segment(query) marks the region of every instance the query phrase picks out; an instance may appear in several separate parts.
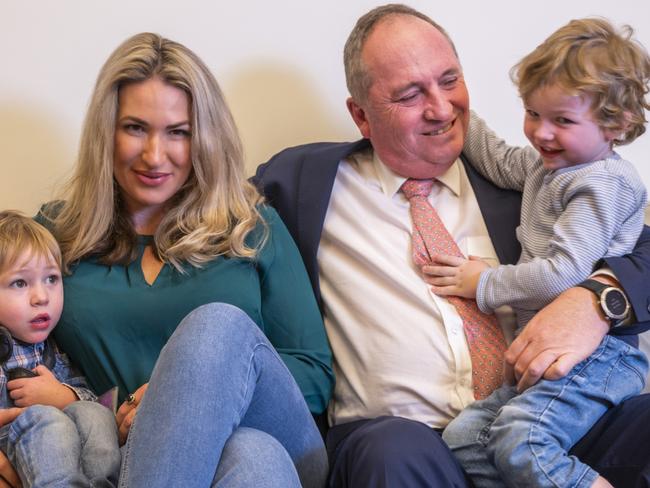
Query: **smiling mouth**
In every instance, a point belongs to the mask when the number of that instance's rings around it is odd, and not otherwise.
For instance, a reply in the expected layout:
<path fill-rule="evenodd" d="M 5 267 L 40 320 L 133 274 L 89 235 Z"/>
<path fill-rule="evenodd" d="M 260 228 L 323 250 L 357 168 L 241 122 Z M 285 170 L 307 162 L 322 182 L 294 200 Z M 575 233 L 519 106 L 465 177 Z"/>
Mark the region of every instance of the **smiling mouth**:
<path fill-rule="evenodd" d="M 170 177 L 170 173 L 162 172 L 140 171 L 134 170 L 134 172 L 141 183 L 146 186 L 151 187 L 157 187 L 164 184 L 168 179 Z"/>
<path fill-rule="evenodd" d="M 539 146 L 539 152 L 545 155 L 549 156 L 553 156 L 561 153 L 563 151 L 560 149 L 548 148 L 543 146 Z"/>
<path fill-rule="evenodd" d="M 144 177 L 151 179 L 159 179 L 164 177 L 168 175 L 168 173 L 158 172 L 138 171 L 136 171 L 137 174 Z"/>
<path fill-rule="evenodd" d="M 431 136 L 436 136 L 444 134 L 450 131 L 454 125 L 455 121 L 453 121 L 448 124 L 436 130 L 424 133 L 424 135 Z"/>

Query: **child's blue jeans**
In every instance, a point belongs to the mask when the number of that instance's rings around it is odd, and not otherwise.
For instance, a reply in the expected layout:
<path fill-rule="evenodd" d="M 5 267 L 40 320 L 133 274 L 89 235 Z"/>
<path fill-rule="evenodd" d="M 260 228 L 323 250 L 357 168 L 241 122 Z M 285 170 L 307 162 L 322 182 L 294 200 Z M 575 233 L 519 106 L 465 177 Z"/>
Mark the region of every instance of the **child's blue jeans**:
<path fill-rule="evenodd" d="M 60 410 L 53 406 L 36 405 L 26 408 L 9 426 L 7 438 L 3 439 L 1 447 L 18 473 L 24 487 L 74 488 L 81 487 L 112 487 L 117 485 L 121 459 L 118 443 L 116 422 L 113 413 L 100 404 L 86 401 L 77 401 Z"/>
<path fill-rule="evenodd" d="M 477 487 L 590 487 L 599 474 L 575 457 L 567 454 L 570 448 L 587 433 L 594 424 L 608 409 L 643 390 L 649 362 L 641 351 L 612 336 L 606 336 L 594 353 L 574 367 L 566 377 L 556 381 L 542 380 L 518 396 L 514 386 L 503 386 L 486 399 L 472 404 L 450 423 L 442 436 Z"/>

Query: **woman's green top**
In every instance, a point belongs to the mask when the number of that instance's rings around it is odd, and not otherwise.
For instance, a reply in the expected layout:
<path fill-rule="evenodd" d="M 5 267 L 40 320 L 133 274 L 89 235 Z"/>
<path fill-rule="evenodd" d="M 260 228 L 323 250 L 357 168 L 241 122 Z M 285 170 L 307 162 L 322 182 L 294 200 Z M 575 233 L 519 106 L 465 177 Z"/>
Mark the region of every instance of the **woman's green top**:
<path fill-rule="evenodd" d="M 64 277 L 65 302 L 62 317 L 54 332 L 59 345 L 84 372 L 92 388 L 100 394 L 118 385 L 120 401 L 148 380 L 161 350 L 182 319 L 195 308 L 207 303 L 220 302 L 234 305 L 245 311 L 267 336 L 293 375 L 313 413 L 322 413 L 329 400 L 333 383 L 331 356 L 322 321 L 302 260 L 293 241 L 274 209 L 263 206 L 261 212 L 269 231 L 268 238 L 255 259 L 217 257 L 199 268 L 186 265 L 184 274 L 165 263 L 152 285 L 145 281 L 141 266 L 142 253 L 152 237 L 140 236 L 138 247 L 139 258 L 128 266 L 99 264 L 95 259 L 84 260 L 73 267 L 71 276 Z M 258 242 L 264 230 L 261 223 L 249 236 L 249 243 Z M 209 357 L 197 357 L 196 361 L 209 361 Z"/>

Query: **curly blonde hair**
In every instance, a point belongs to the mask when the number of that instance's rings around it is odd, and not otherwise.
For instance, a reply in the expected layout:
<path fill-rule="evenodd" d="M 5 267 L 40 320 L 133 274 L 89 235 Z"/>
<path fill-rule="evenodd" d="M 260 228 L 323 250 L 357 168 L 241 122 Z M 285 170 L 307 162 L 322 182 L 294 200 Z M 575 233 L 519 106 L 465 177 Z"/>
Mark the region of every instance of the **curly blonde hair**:
<path fill-rule="evenodd" d="M 521 97 L 525 100 L 537 89 L 543 86 L 557 83 L 573 94 L 590 96 L 593 101 L 591 108 L 595 120 L 601 128 L 623 133 L 615 140 L 613 144 L 628 144 L 645 132 L 645 110 L 650 109 L 650 105 L 646 99 L 649 90 L 650 72 L 650 57 L 642 45 L 633 39 L 633 29 L 626 25 L 617 31 L 608 20 L 600 18 L 586 18 L 571 21 L 556 31 L 533 51 L 522 59 L 511 71 L 511 77 L 518 87 Z"/>
<path fill-rule="evenodd" d="M 266 225 L 262 238 L 251 244 L 245 238 L 263 220 L 257 208 L 263 199 L 245 177 L 242 145 L 232 116 L 217 82 L 205 64 L 189 48 L 153 33 L 140 33 L 124 41 L 110 56 L 99 73 L 83 127 L 78 158 L 75 169 L 58 202 L 45 208 L 43 213 L 61 247 L 66 271 L 71 263 L 90 256 L 96 257 L 104 264 L 128 264 L 137 258 L 137 236 L 123 203 L 120 188 L 113 176 L 114 140 L 118 109 L 120 87 L 129 83 L 140 82 L 156 77 L 188 94 L 191 106 L 191 150 L 192 170 L 186 182 L 174 197 L 154 236 L 154 251 L 159 259 L 169 263 L 182 272 L 184 263 L 199 266 L 219 255 L 253 258 L 266 236 Z"/>

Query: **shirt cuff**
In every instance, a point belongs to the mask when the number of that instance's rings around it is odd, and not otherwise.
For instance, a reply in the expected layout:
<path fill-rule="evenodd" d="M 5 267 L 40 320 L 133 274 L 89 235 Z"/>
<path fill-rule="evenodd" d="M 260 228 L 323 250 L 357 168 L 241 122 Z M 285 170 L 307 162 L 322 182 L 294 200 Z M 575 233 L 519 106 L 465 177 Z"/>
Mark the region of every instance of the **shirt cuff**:
<path fill-rule="evenodd" d="M 70 389 L 74 392 L 78 399 L 78 400 L 95 402 L 97 398 L 95 394 L 87 388 L 75 387 L 65 383 L 61 383 Z"/>

